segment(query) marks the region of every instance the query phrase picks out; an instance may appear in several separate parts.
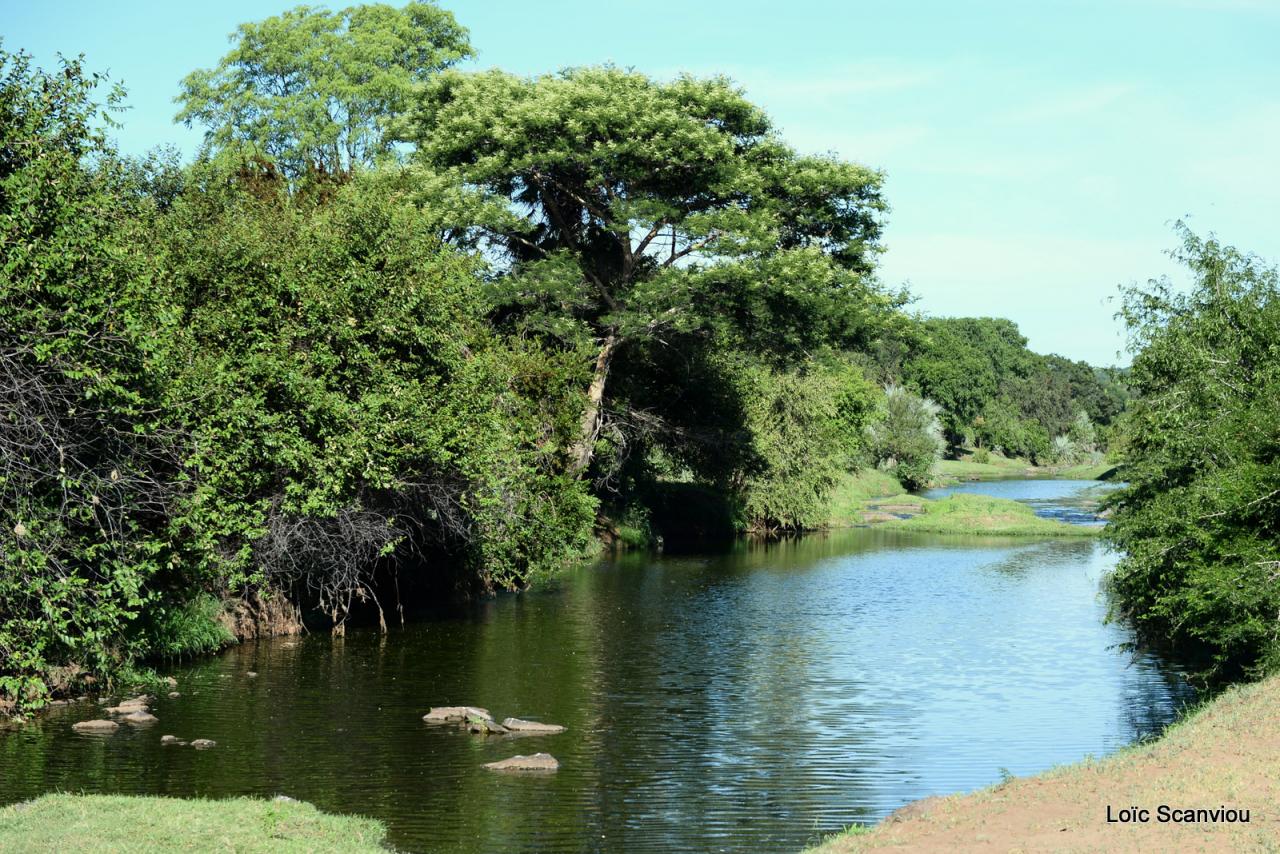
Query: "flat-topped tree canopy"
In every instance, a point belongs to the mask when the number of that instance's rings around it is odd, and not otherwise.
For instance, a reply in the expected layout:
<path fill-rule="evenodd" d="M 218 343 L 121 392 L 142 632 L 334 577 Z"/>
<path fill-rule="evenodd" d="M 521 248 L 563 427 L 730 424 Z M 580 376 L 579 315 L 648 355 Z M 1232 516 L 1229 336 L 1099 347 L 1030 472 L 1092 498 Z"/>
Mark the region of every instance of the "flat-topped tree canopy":
<path fill-rule="evenodd" d="M 668 83 L 611 66 L 578 68 L 529 79 L 497 71 L 477 73 L 444 72 L 425 84 L 401 133 L 417 144 L 416 160 L 450 185 L 463 184 L 492 202 L 487 206 L 471 206 L 465 226 L 503 260 L 493 291 L 500 312 L 527 327 L 579 346 L 594 341 L 596 366 L 573 468 L 586 467 L 613 354 L 628 343 L 674 333 L 717 332 L 750 349 L 785 359 L 827 344 L 853 342 L 864 336 L 893 298 L 881 292 L 872 278 L 884 210 L 879 172 L 831 157 L 801 156 L 781 140 L 767 116 L 727 79 L 680 76 Z"/>

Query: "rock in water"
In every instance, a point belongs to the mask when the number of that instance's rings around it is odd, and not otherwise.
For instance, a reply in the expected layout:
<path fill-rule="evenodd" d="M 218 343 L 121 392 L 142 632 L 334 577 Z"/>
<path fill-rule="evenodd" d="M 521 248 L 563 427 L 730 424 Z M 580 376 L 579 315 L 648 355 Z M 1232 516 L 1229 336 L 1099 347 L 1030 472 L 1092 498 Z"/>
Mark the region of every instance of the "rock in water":
<path fill-rule="evenodd" d="M 216 741 L 205 739 L 195 739 L 189 743 L 194 748 L 200 750 L 212 748 L 216 746 Z"/>
<path fill-rule="evenodd" d="M 552 755 L 545 753 L 538 753 L 530 756 L 519 755 L 500 761 L 487 763 L 483 766 L 487 769 L 499 771 L 556 771 L 560 765 Z"/>
<path fill-rule="evenodd" d="M 123 702 L 119 706 L 109 707 L 105 710 L 111 714 L 126 715 L 138 712 L 146 712 L 150 709 L 148 703 L 132 700 Z"/>
<path fill-rule="evenodd" d="M 469 716 L 465 724 L 470 733 L 490 735 L 500 735 L 507 734 L 508 730 L 504 726 L 497 723 L 490 718 L 478 716 Z"/>
<path fill-rule="evenodd" d="M 158 721 L 157 717 L 144 710 L 142 711 L 135 711 L 125 715 L 122 719 L 126 722 L 135 725 L 147 725 L 152 724 Z"/>
<path fill-rule="evenodd" d="M 436 724 L 465 722 L 471 717 L 477 717 L 487 719 L 492 719 L 492 715 L 485 709 L 479 707 L 461 706 L 453 706 L 451 707 L 432 707 L 427 714 L 423 716 L 424 722 Z"/>
<path fill-rule="evenodd" d="M 510 717 L 502 721 L 502 726 L 516 734 L 543 734 L 548 735 L 561 733 L 565 731 L 565 726 L 531 721 Z"/>
<path fill-rule="evenodd" d="M 72 725 L 73 730 L 78 732 L 97 733 L 107 733 L 114 732 L 119 726 L 116 722 L 108 720 L 90 720 L 76 723 Z"/>
<path fill-rule="evenodd" d="M 161 745 L 168 746 L 186 746 L 187 742 L 172 735 L 163 735 L 160 740 Z"/>

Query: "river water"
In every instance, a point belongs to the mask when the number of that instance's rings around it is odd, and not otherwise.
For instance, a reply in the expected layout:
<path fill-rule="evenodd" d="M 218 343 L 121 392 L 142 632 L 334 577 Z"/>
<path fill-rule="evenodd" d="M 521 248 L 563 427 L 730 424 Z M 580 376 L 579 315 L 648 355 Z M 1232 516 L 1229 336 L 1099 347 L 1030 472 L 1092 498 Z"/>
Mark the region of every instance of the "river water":
<path fill-rule="evenodd" d="M 0 735 L 0 804 L 55 790 L 215 797 L 287 794 L 329 811 L 370 815 L 388 824 L 392 845 L 409 851 L 795 851 L 853 822 L 873 822 L 917 797 L 972 789 L 1111 751 L 1159 731 L 1191 696 L 1171 668 L 1149 654 L 1125 651 L 1133 636 L 1125 626 L 1107 622 L 1098 583 L 1115 559 L 1092 540 L 1033 541 L 946 537 L 856 529 L 707 556 L 631 556 L 574 571 L 546 590 L 492 600 L 379 636 L 372 630 L 253 643 L 175 669 L 182 697 L 154 704 L 161 723 L 104 737 L 75 735 L 69 725 L 97 711 L 84 704 L 55 710 L 19 731 Z M 495 713 L 564 724 L 563 735 L 507 740 L 422 724 L 428 706 L 478 704 Z M 1019 481 L 964 486 L 1029 500 L 1046 516 L 1087 508 L 1077 482 Z M 537 750 L 555 754 L 562 768 L 551 776 L 506 776 L 481 769 L 483 763 Z M 208 751 L 159 746 L 160 734 L 217 740 Z"/>

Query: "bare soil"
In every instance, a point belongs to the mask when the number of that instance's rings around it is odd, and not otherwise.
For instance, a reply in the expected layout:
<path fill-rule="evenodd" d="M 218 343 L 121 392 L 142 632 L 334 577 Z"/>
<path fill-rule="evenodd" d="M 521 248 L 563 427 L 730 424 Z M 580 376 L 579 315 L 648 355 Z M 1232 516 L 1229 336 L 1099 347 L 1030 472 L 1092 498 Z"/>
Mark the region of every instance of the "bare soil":
<path fill-rule="evenodd" d="M 1231 690 L 1168 731 L 1163 738 L 1109 757 L 1010 781 L 972 794 L 929 799 L 906 806 L 872 831 L 835 837 L 815 850 L 824 854 L 890 849 L 915 852 L 1053 852 L 1280 851 L 1280 677 Z M 1179 810 L 1228 808 L 1249 811 L 1249 823 L 1158 821 L 1160 805 Z M 1108 822 L 1108 806 L 1114 819 L 1134 806 L 1150 811 L 1148 823 Z"/>

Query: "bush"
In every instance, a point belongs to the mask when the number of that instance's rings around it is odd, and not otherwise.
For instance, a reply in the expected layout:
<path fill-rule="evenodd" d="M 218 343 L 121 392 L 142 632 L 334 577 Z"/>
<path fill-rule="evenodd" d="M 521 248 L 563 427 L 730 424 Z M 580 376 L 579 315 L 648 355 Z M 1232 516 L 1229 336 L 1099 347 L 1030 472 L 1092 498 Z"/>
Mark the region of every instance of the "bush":
<path fill-rule="evenodd" d="M 861 437 L 873 412 L 875 388 L 852 365 L 813 365 L 802 371 L 776 371 L 757 366 L 741 372 L 739 393 L 743 404 L 751 465 L 739 478 L 739 491 L 749 530 L 761 532 L 812 529 L 827 522 L 827 496 L 841 476 L 854 470 L 863 451 Z"/>
<path fill-rule="evenodd" d="M 1180 225 L 1184 245 L 1179 256 L 1196 277 L 1191 293 L 1179 294 L 1165 281 L 1127 291 L 1123 312 L 1138 352 L 1132 367 L 1132 385 L 1138 397 L 1128 417 L 1122 475 L 1129 485 L 1113 498 L 1115 513 L 1106 535 L 1125 552 L 1110 581 L 1118 610 L 1134 619 L 1143 634 L 1192 654 L 1201 677 L 1214 681 L 1275 670 L 1280 664 L 1280 462 L 1280 407 L 1280 349 L 1280 280 L 1276 268 L 1211 239 L 1201 240 Z"/>
<path fill-rule="evenodd" d="M 147 261 L 125 230 L 134 213 L 101 128 L 106 116 L 94 99 L 100 78 L 86 74 L 78 61 L 67 61 L 56 74 L 33 69 L 28 56 L 0 52 L 0 248 L 4 281 L 0 296 L 0 706 L 37 701 L 51 690 L 73 690 L 82 675 L 106 681 L 136 650 L 126 628 L 154 596 L 150 581 L 173 560 L 164 521 L 178 489 L 170 480 L 172 439 L 155 404 L 163 377 L 153 356 L 155 337 L 163 337 L 169 324 L 148 283 Z"/>
<path fill-rule="evenodd" d="M 925 487 L 932 478 L 934 466 L 941 457 L 945 444 L 939 419 L 940 407 L 932 401 L 913 394 L 902 387 L 890 384 L 885 386 L 882 417 L 871 424 L 868 430 L 869 447 L 877 463 L 894 474 L 905 488 L 911 490 Z"/>

